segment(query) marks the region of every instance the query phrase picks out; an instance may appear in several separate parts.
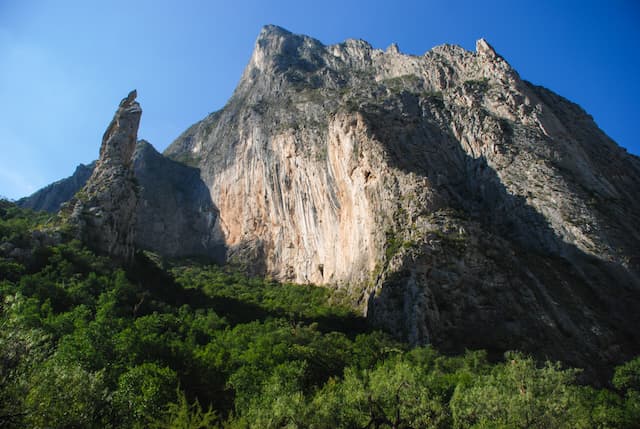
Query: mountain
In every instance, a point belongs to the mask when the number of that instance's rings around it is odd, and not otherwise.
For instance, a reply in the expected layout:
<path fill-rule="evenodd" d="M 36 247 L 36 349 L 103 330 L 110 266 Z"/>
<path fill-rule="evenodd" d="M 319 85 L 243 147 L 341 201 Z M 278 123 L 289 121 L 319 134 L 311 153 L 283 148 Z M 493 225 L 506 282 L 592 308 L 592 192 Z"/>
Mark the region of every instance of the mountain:
<path fill-rule="evenodd" d="M 562 359 L 580 366 L 613 361 L 638 350 L 639 258 L 640 226 L 640 161 L 610 140 L 581 108 L 546 89 L 526 82 L 485 40 L 479 40 L 475 53 L 450 45 L 436 47 L 421 56 L 402 55 L 395 45 L 383 52 L 355 39 L 333 46 L 269 25 L 262 30 L 249 63 L 228 105 L 191 127 L 168 148 L 164 155 L 198 166 L 219 212 L 229 256 L 281 280 L 347 288 L 372 321 L 415 343 L 432 342 L 446 351 L 478 346 L 496 351 L 515 347 Z"/>
<path fill-rule="evenodd" d="M 52 213 L 57 212 L 60 208 L 62 204 L 70 200 L 76 192 L 82 188 L 91 175 L 95 167 L 95 161 L 87 165 L 83 164 L 78 165 L 73 175 L 55 182 L 39 190 L 27 197 L 22 198 L 16 202 L 17 205 L 38 211 L 46 211 Z"/>
<path fill-rule="evenodd" d="M 240 264 L 251 273 L 297 283 L 313 283 L 344 290 L 372 322 L 415 344 L 431 343 L 447 353 L 482 347 L 495 354 L 516 348 L 598 372 L 640 353 L 639 315 L 640 295 L 640 160 L 615 144 L 580 107 L 542 87 L 527 82 L 484 40 L 478 40 L 475 53 L 450 44 L 436 47 L 419 56 L 402 54 L 396 44 L 383 51 L 357 39 L 330 46 L 275 26 L 263 27 L 251 58 L 228 105 L 190 127 L 164 151 L 165 158 L 153 155 L 158 165 L 173 161 L 174 169 L 147 170 L 140 162 L 135 173 L 143 188 L 137 209 L 136 244 L 172 256 L 199 252 Z M 172 229 L 178 210 L 193 210 L 208 215 L 192 233 L 185 228 Z M 176 189 L 194 190 L 195 198 L 177 198 Z M 139 213 L 147 191 L 150 211 Z M 201 238 L 207 245 L 192 247 Z"/>

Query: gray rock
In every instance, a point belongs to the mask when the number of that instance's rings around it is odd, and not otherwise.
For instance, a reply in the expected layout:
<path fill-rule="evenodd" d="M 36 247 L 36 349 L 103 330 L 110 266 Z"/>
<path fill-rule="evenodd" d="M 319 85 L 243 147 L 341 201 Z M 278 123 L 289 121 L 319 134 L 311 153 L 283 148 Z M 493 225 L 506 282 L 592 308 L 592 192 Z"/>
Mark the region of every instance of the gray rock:
<path fill-rule="evenodd" d="M 392 43 L 386 50 L 385 52 L 388 54 L 390 53 L 395 54 L 400 54 L 400 50 L 398 45 L 396 44 L 398 43 Z"/>
<path fill-rule="evenodd" d="M 498 56 L 496 52 L 492 46 L 483 38 L 480 39 L 476 41 L 476 52 L 480 55 L 486 56 L 492 59 L 496 59 Z"/>
<path fill-rule="evenodd" d="M 132 262 L 135 251 L 134 243 L 135 219 L 137 204 L 137 185 L 134 178 L 132 163 L 137 140 L 137 132 L 142 111 L 139 104 L 135 101 L 136 93 L 134 89 L 121 103 L 104 135 L 100 151 L 100 157 L 92 174 L 85 186 L 72 199 L 67 210 L 70 224 L 75 227 L 77 236 L 86 244 L 98 252 L 110 255 L 127 263 Z"/>
<path fill-rule="evenodd" d="M 166 257 L 203 256 L 222 263 L 225 259 L 226 247 L 220 231 L 219 218 L 209 195 L 209 190 L 200 178 L 199 170 L 162 156 L 148 142 L 141 140 L 137 144 L 133 157 L 133 174 L 139 186 L 134 232 L 135 244 L 138 248 L 152 251 Z M 86 184 L 95 166 L 95 162 L 88 166 L 80 166 L 72 177 L 56 182 L 19 201 L 22 207 L 55 212 Z M 102 224 L 103 211 L 101 207 L 97 206 L 87 209 L 97 227 Z M 78 218 L 82 211 L 78 204 L 72 217 Z"/>
<path fill-rule="evenodd" d="M 134 174 L 140 187 L 135 230 L 135 241 L 138 248 L 148 249 L 167 257 L 205 256 L 221 262 L 225 260 L 225 243 L 220 231 L 218 212 L 211 200 L 208 189 L 200 177 L 199 170 L 164 157 L 159 153 L 146 141 L 140 141 L 135 149 L 133 165 Z"/>
<path fill-rule="evenodd" d="M 16 202 L 18 206 L 38 211 L 46 211 L 51 213 L 55 213 L 60 209 L 62 204 L 68 201 L 84 186 L 91 175 L 95 167 L 95 161 L 88 165 L 80 164 L 76 169 L 72 176 L 62 179 L 47 186 L 39 190 L 27 197 L 21 199 Z"/>

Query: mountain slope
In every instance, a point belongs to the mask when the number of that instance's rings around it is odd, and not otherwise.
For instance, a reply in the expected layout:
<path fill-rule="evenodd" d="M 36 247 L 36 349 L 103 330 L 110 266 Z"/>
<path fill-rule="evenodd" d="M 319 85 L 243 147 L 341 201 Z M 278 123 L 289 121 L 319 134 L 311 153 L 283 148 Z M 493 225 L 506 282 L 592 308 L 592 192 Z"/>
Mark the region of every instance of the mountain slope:
<path fill-rule="evenodd" d="M 211 200 L 208 189 L 202 181 L 198 170 L 162 156 L 147 142 L 143 140 L 138 142 L 133 158 L 133 169 L 139 188 L 136 222 L 136 245 L 141 248 L 151 250 L 167 257 L 180 257 L 196 255 L 205 256 L 224 263 L 225 255 L 225 246 L 219 232 L 217 211 Z"/>
<path fill-rule="evenodd" d="M 78 192 L 85 184 L 91 175 L 95 167 L 95 161 L 87 165 L 81 164 L 77 166 L 75 172 L 70 176 L 55 182 L 39 190 L 27 197 L 22 198 L 15 203 L 21 207 L 39 211 L 46 211 L 52 213 L 57 212 L 60 208 L 62 204 L 70 200 L 76 192 Z"/>
<path fill-rule="evenodd" d="M 282 280 L 346 287 L 372 320 L 415 343 L 431 342 L 451 350 L 478 346 L 498 351 L 517 346 L 587 367 L 613 361 L 638 350 L 640 341 L 633 327 L 640 323 L 635 310 L 640 302 L 637 249 L 640 236 L 640 161 L 610 140 L 581 108 L 545 89 L 526 82 L 482 39 L 474 53 L 452 45 L 439 46 L 420 56 L 402 55 L 394 44 L 384 52 L 356 39 L 332 46 L 269 25 L 262 30 L 251 59 L 232 98 L 224 108 L 191 127 L 168 148 L 164 155 L 198 166 L 218 211 L 229 258 Z"/>

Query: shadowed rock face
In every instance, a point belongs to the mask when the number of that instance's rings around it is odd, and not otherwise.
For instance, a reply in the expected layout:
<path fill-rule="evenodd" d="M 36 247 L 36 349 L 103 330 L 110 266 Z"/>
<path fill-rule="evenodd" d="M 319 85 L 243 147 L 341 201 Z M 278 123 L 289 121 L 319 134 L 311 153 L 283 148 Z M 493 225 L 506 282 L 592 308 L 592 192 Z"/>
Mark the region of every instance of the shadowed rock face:
<path fill-rule="evenodd" d="M 136 95 L 135 89 L 122 101 L 104 135 L 97 164 L 89 180 L 81 190 L 71 201 L 68 208 L 70 210 L 69 221 L 76 229 L 78 237 L 89 246 L 97 251 L 128 263 L 132 261 L 134 254 L 134 233 L 137 198 L 137 187 L 133 173 L 132 162 L 137 140 L 137 132 L 142 111 L 139 104 L 135 101 Z"/>
<path fill-rule="evenodd" d="M 208 189 L 200 177 L 199 170 L 164 157 L 145 141 L 140 141 L 135 149 L 133 165 L 135 177 L 140 187 L 135 230 L 135 242 L 138 247 L 150 250 L 169 257 L 178 257 L 198 255 L 208 257 L 219 262 L 225 262 L 225 244 L 220 230 L 218 212 L 211 200 Z"/>
<path fill-rule="evenodd" d="M 497 352 L 516 347 L 592 369 L 602 368 L 640 352 L 637 309 L 640 302 L 638 243 L 640 239 L 640 161 L 610 140 L 581 108 L 545 89 L 526 82 L 485 40 L 478 41 L 476 53 L 451 45 L 438 46 L 420 56 L 403 55 L 396 46 L 383 52 L 358 39 L 327 47 L 313 38 L 296 35 L 269 25 L 259 35 L 253 55 L 234 94 L 225 107 L 192 126 L 167 149 L 165 155 L 198 167 L 218 210 L 229 258 L 282 280 L 347 288 L 373 322 L 415 343 L 431 342 L 448 351 L 481 346 Z"/>
<path fill-rule="evenodd" d="M 39 190 L 27 197 L 20 199 L 15 203 L 21 207 L 39 211 L 46 211 L 51 213 L 55 213 L 61 208 L 62 204 L 68 201 L 85 185 L 92 173 L 95 167 L 95 161 L 87 165 L 79 164 L 72 176 L 62 179 L 47 186 Z"/>

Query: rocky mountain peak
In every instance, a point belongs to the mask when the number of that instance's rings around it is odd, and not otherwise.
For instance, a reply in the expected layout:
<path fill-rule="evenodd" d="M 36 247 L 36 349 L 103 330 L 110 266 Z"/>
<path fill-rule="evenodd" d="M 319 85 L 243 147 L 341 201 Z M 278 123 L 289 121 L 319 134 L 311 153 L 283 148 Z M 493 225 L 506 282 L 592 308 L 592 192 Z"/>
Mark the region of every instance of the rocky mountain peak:
<path fill-rule="evenodd" d="M 492 58 L 496 58 L 499 56 L 498 55 L 493 47 L 483 38 L 482 38 L 476 41 L 476 51 L 479 55 L 483 55 Z"/>
<path fill-rule="evenodd" d="M 400 50 L 398 44 L 396 43 L 392 43 L 386 50 L 385 52 L 389 54 L 400 54 Z"/>
<path fill-rule="evenodd" d="M 140 105 L 136 100 L 137 92 L 134 88 L 121 102 L 114 117 L 104 134 L 102 144 L 100 150 L 100 157 L 97 164 L 119 164 L 130 165 L 135 149 L 137 138 L 137 132 L 142 112 Z"/>
<path fill-rule="evenodd" d="M 277 25 L 269 24 L 263 26 L 261 30 L 257 39 L 259 41 L 270 40 L 275 38 L 284 37 L 294 36 L 293 33 Z"/>

